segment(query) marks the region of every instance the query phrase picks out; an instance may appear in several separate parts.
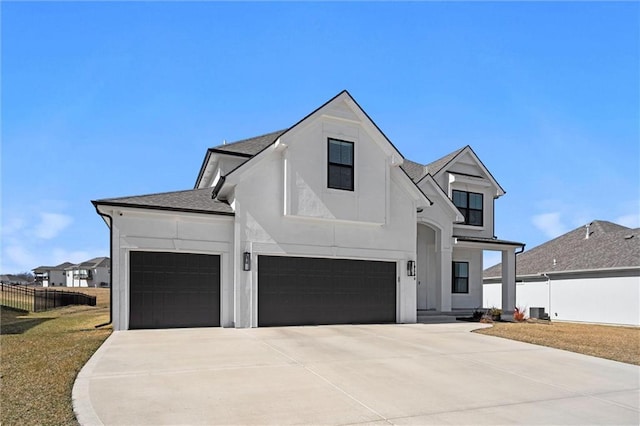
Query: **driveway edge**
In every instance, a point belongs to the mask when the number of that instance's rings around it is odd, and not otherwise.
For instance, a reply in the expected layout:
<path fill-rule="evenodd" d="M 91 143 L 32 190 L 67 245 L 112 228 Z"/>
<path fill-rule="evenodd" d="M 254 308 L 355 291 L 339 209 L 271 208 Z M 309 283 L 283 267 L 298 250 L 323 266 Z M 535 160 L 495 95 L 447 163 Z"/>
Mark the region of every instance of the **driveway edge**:
<path fill-rule="evenodd" d="M 89 390 L 89 381 L 96 366 L 110 345 L 113 337 L 118 332 L 114 331 L 109 336 L 90 358 L 77 375 L 72 390 L 72 404 L 74 413 L 79 424 L 83 426 L 103 426 L 104 424 L 99 418 L 92 405 Z"/>

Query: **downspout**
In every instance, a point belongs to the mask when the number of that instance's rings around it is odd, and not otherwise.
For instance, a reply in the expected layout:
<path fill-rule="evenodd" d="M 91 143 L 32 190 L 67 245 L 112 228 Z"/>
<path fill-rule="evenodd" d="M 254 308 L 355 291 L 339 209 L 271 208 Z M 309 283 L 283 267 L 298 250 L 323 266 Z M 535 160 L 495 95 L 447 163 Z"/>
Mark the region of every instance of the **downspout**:
<path fill-rule="evenodd" d="M 548 291 L 548 300 L 549 312 L 549 316 L 550 318 L 551 308 L 551 280 L 549 276 L 545 273 L 539 274 L 547 279 Z"/>
<path fill-rule="evenodd" d="M 113 265 L 113 217 L 105 213 L 100 212 L 98 208 L 97 204 L 93 203 L 96 211 L 101 217 L 105 218 L 109 218 L 110 242 L 110 251 L 109 258 L 110 256 L 109 279 L 110 305 L 109 310 L 109 321 L 105 323 L 94 326 L 98 328 L 112 324 L 113 306 L 113 281 L 112 277 Z"/>

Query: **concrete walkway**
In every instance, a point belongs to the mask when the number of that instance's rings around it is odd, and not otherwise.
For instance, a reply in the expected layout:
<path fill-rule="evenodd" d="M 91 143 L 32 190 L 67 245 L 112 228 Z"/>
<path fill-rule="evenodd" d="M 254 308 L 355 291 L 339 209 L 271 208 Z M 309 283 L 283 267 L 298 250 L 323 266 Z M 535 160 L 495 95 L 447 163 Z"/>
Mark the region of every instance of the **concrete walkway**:
<path fill-rule="evenodd" d="M 143 425 L 250 424 L 271 425 L 294 424 L 539 424 L 640 424 L 640 367 L 538 346 L 470 333 L 479 324 L 457 323 L 453 324 L 375 325 L 233 329 L 211 328 L 114 332 L 80 372 L 73 388 L 74 408 L 81 425 Z"/>

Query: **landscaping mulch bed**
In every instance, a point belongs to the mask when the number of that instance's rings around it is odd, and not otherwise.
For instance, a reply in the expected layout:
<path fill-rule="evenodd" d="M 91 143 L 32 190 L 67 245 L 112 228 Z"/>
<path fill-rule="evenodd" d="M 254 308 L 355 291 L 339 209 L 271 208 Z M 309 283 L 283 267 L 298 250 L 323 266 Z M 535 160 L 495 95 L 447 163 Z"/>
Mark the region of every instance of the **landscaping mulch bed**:
<path fill-rule="evenodd" d="M 95 326 L 109 321 L 109 307 L 69 306 L 39 313 L 28 313 L 7 309 L 1 309 L 0 337 L 1 359 L 0 371 L 2 384 L 0 398 L 0 425 L 70 425 L 77 424 L 72 408 L 71 391 L 77 374 L 91 356 L 111 333 L 111 327 L 96 329 Z"/>
<path fill-rule="evenodd" d="M 538 321 L 527 321 L 518 323 L 496 322 L 493 327 L 474 331 L 477 333 L 495 336 L 584 354 L 636 365 L 640 365 L 640 328 L 558 322 Z"/>

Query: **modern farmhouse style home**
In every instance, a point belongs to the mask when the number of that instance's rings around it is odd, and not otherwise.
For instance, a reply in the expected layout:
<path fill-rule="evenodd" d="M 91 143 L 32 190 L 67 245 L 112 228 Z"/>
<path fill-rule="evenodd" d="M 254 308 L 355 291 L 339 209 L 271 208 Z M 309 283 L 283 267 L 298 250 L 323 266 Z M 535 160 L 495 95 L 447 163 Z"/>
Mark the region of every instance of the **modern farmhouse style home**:
<path fill-rule="evenodd" d="M 494 201 L 505 192 L 468 145 L 426 166 L 407 160 L 345 90 L 289 128 L 272 133 L 208 149 L 192 190 L 92 201 L 110 228 L 112 251 L 112 317 L 114 329 L 216 326 L 231 327 L 363 323 L 415 323 L 419 309 L 445 313 L 482 306 L 482 250 L 502 251 L 502 316 L 508 316 L 515 308 L 515 252 L 525 245 L 494 237 Z"/>

